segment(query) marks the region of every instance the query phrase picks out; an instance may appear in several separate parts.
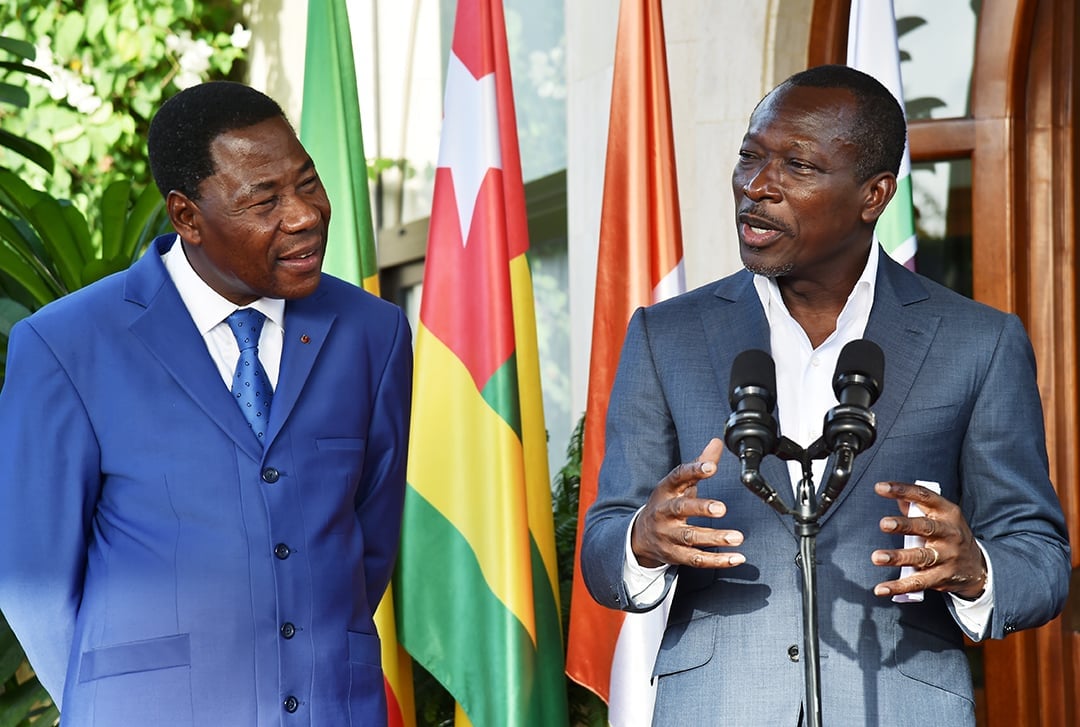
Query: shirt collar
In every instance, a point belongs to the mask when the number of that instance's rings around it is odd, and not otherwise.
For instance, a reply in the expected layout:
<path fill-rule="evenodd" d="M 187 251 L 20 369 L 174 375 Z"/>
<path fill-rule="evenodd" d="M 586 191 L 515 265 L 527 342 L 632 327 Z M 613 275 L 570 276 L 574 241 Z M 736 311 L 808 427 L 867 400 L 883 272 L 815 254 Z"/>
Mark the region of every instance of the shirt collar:
<path fill-rule="evenodd" d="M 204 336 L 239 307 L 223 297 L 209 286 L 193 269 L 184 252 L 181 238 L 177 235 L 175 243 L 161 256 L 166 269 L 173 281 L 200 334 Z M 285 300 L 263 297 L 246 306 L 258 310 L 284 330 Z"/>
<path fill-rule="evenodd" d="M 876 234 L 873 239 L 867 261 L 859 278 L 856 282 L 838 319 L 838 323 L 850 316 L 856 315 L 867 319 L 875 296 L 877 272 L 880 258 L 880 246 Z M 787 310 L 775 279 L 754 273 L 753 283 L 770 326 L 773 321 L 772 315 L 774 310 Z"/>

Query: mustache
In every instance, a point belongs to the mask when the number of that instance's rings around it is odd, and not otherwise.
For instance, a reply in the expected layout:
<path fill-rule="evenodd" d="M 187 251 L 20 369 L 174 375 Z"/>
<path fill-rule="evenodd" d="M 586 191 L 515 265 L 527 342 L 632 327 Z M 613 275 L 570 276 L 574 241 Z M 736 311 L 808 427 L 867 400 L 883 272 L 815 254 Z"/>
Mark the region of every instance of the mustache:
<path fill-rule="evenodd" d="M 769 214 L 763 206 L 757 203 L 753 203 L 748 206 L 739 210 L 738 221 L 755 226 L 765 226 L 786 233 L 790 234 L 790 230 L 787 225 Z M 753 224 L 756 222 L 764 223 L 764 225 Z"/>

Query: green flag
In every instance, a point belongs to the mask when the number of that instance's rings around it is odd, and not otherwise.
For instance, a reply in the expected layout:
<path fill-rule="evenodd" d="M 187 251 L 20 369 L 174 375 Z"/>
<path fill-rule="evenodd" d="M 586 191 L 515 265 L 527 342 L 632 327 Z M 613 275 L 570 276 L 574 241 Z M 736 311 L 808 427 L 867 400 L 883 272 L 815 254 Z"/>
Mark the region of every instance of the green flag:
<path fill-rule="evenodd" d="M 308 4 L 307 37 L 300 133 L 301 140 L 314 161 L 332 204 L 333 220 L 324 266 L 324 271 L 378 294 L 378 269 L 375 246 L 352 45 L 345 0 L 317 0 Z"/>

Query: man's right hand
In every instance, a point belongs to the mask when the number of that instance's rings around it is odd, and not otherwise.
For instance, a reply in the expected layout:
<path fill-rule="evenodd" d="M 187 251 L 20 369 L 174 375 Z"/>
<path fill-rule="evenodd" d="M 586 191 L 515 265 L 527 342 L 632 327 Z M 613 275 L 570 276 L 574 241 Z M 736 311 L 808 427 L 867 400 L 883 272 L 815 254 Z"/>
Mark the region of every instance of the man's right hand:
<path fill-rule="evenodd" d="M 737 546 L 743 542 L 743 534 L 737 531 L 710 528 L 690 525 L 688 519 L 694 517 L 719 518 L 727 513 L 723 501 L 697 498 L 697 484 L 699 480 L 710 477 L 716 472 L 719 459 L 724 447 L 722 440 L 715 437 L 709 442 L 696 461 L 678 465 L 658 483 L 645 506 L 636 516 L 631 535 L 631 547 L 640 565 L 652 568 L 664 565 L 685 565 L 697 568 L 720 568 L 736 566 L 745 562 L 745 557 L 740 553 L 707 551 L 703 548 Z"/>

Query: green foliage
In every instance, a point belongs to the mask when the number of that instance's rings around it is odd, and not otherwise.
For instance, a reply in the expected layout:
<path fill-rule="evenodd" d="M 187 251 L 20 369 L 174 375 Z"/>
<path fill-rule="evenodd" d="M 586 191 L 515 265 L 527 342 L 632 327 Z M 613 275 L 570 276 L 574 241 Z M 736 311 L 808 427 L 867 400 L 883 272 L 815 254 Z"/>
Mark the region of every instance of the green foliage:
<path fill-rule="evenodd" d="M 241 3 L 235 0 L 7 0 L 0 7 L 0 35 L 25 41 L 38 51 L 33 63 L 52 77 L 48 85 L 35 76 L 25 90 L 33 115 L 12 114 L 0 108 L 0 125 L 10 134 L 27 139 L 53 151 L 58 164 L 52 174 L 17 157 L 0 158 L 0 163 L 34 186 L 88 210 L 101 190 L 120 177 L 149 183 L 145 155 L 145 138 L 150 118 L 160 102 L 182 88 L 212 78 L 240 78 L 248 34 L 239 28 Z"/>
<path fill-rule="evenodd" d="M 55 724 L 59 714 L 45 690 L 26 665 L 23 652 L 7 622 L 0 613 L 0 727 L 44 727 Z"/>
<path fill-rule="evenodd" d="M 553 508 L 556 550 L 559 575 L 559 583 L 564 635 L 569 632 L 569 619 L 573 582 L 573 574 L 576 561 L 576 541 L 580 498 L 579 494 L 584 436 L 584 415 L 578 421 L 569 439 L 566 452 L 566 462 L 556 475 L 553 482 Z M 571 725 L 590 727 L 605 727 L 607 723 L 607 707 L 598 696 L 568 678 L 567 683 L 567 693 Z"/>

